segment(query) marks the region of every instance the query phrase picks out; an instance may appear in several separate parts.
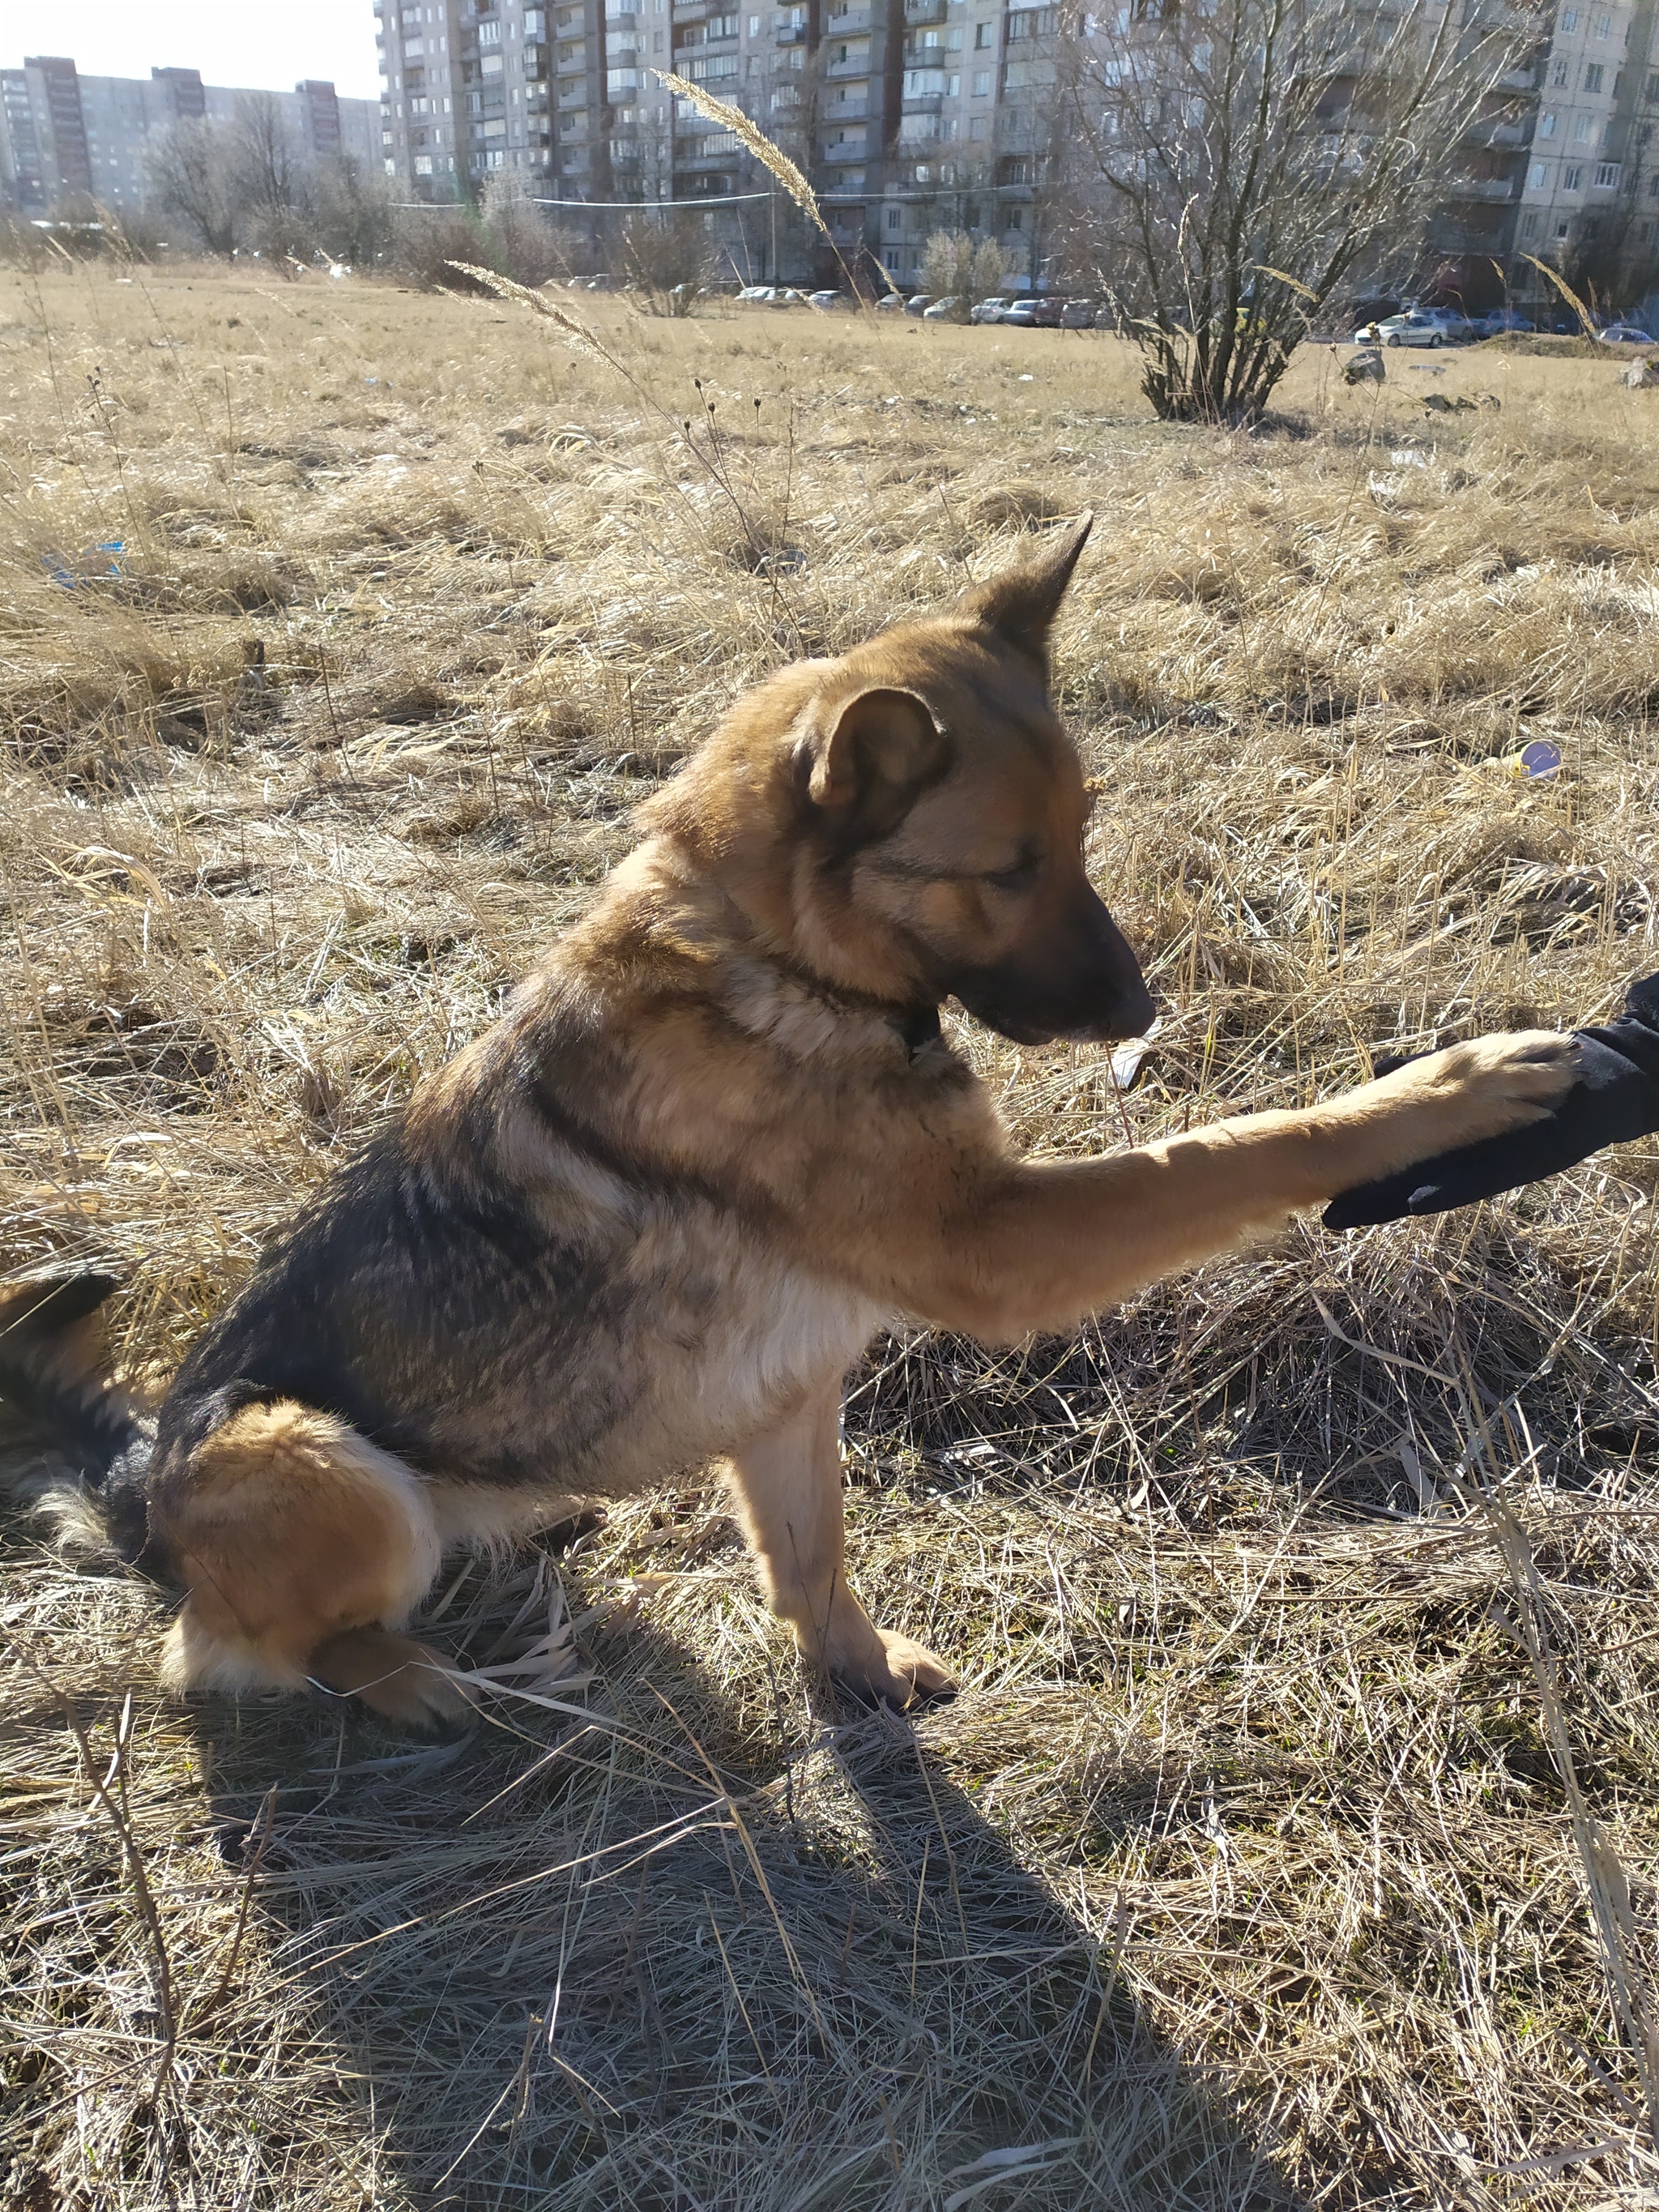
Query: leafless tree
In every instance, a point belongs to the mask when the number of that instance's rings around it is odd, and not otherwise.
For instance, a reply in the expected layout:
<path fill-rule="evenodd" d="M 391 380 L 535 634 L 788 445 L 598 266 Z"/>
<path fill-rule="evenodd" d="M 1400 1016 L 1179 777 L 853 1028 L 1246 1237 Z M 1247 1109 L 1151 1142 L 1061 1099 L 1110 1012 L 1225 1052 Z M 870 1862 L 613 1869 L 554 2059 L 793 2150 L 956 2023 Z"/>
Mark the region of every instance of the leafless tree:
<path fill-rule="evenodd" d="M 161 209 L 179 217 L 194 231 L 209 252 L 229 258 L 237 243 L 239 204 L 230 135 L 216 123 L 198 119 L 181 122 L 150 141 L 145 158 L 150 188 Z"/>
<path fill-rule="evenodd" d="M 289 137 L 280 103 L 274 94 L 252 92 L 238 99 L 232 135 L 234 180 L 239 200 L 253 214 L 269 216 L 289 212 L 300 207 L 304 191 L 304 167 Z"/>
<path fill-rule="evenodd" d="M 975 241 L 965 233 L 940 230 L 928 235 L 923 253 L 922 289 L 935 298 L 951 297 L 956 300 L 955 320 L 968 322 L 972 307 L 986 298 L 1000 292 L 1008 279 L 1007 262 L 1002 247 L 992 239 Z"/>
<path fill-rule="evenodd" d="M 1495 86 L 1528 58 L 1540 33 L 1531 0 L 1404 0 L 1374 6 L 1351 0 L 1130 0 L 1110 15 L 1079 15 L 1063 49 L 1067 197 L 1062 254 L 1067 267 L 1114 299 L 1144 350 L 1143 389 L 1162 417 L 1239 422 L 1258 419 L 1310 323 L 1344 281 L 1415 249 L 1437 188 Z"/>

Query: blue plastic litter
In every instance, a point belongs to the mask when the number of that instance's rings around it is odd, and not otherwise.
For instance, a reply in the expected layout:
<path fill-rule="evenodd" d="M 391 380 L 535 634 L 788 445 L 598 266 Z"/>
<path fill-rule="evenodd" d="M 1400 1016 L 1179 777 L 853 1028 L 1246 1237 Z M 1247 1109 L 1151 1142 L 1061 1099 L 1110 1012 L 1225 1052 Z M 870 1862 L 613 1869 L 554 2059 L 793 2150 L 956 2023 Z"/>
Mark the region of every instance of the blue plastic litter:
<path fill-rule="evenodd" d="M 122 573 L 119 557 L 125 551 L 125 541 L 106 541 L 72 557 L 58 553 L 42 556 L 42 563 L 54 581 L 67 589 L 75 589 L 85 583 L 119 577 Z"/>

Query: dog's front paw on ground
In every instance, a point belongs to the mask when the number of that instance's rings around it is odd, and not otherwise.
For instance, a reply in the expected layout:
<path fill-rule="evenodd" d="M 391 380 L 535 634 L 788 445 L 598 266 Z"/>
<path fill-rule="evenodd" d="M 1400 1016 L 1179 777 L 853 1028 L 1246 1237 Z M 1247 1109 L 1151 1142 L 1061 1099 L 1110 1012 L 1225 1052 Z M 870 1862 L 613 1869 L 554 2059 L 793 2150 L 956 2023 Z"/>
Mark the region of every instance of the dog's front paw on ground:
<path fill-rule="evenodd" d="M 875 1630 L 878 1649 L 862 1655 L 858 1662 L 838 1664 L 832 1668 L 838 1681 L 856 1695 L 872 1703 L 887 1702 L 901 1711 L 920 1699 L 954 1694 L 958 1684 L 945 1664 L 927 1648 L 898 1632 Z"/>
<path fill-rule="evenodd" d="M 1443 1150 L 1472 1143 L 1541 1120 L 1571 1088 L 1579 1069 L 1577 1041 L 1571 1035 L 1534 1030 L 1491 1036 L 1454 1046 L 1410 1064 L 1383 1081 L 1412 1093 L 1432 1113 L 1437 1146 Z"/>
<path fill-rule="evenodd" d="M 441 1741 L 453 1741 L 468 1732 L 477 1722 L 477 1708 L 469 1689 L 430 1648 L 414 1640 L 375 1629 L 363 1629 L 337 1636 L 312 1656 L 312 1676 L 329 1688 L 356 1696 L 385 1722 L 410 1733 Z"/>

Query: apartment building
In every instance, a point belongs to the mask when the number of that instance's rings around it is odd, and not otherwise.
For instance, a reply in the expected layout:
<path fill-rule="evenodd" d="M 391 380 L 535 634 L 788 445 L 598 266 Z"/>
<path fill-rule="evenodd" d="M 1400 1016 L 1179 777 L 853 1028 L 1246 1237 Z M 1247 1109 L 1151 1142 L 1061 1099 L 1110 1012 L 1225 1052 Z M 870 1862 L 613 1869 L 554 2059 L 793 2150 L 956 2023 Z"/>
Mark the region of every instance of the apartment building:
<path fill-rule="evenodd" d="M 383 79 L 382 152 L 386 176 L 416 198 L 454 199 L 502 169 L 518 173 L 553 211 L 684 204 L 701 212 L 718 252 L 744 278 L 837 281 L 837 259 L 877 258 L 898 280 L 915 278 L 927 234 L 942 225 L 1005 238 L 1023 275 L 1034 270 L 1033 204 L 1051 137 L 1057 9 L 993 0 L 375 0 Z M 660 82 L 672 72 L 740 108 L 811 178 L 836 242 L 830 252 L 738 138 Z"/>
<path fill-rule="evenodd" d="M 118 210 L 143 205 L 148 193 L 144 157 L 150 136 L 185 120 L 234 121 L 240 104 L 252 97 L 276 99 L 290 141 L 302 157 L 319 162 L 347 154 L 369 166 L 380 158 L 378 110 L 373 100 L 338 98 L 331 82 L 307 80 L 289 94 L 264 94 L 204 84 L 198 70 L 173 67 L 154 69 L 149 80 L 80 74 L 73 59 L 56 56 L 26 58 L 21 68 L 0 70 L 0 199 L 20 213 L 39 217 L 89 200 Z"/>
<path fill-rule="evenodd" d="M 1060 43 L 1067 34 L 1061 8 L 1020 0 L 375 0 L 383 80 L 380 148 L 387 176 L 415 198 L 452 199 L 472 192 L 495 170 L 518 171 L 553 213 L 672 203 L 696 208 L 731 270 L 752 281 L 841 281 L 837 258 L 915 282 L 929 234 L 944 228 L 1000 243 L 1016 283 L 1041 282 L 1048 252 L 1047 188 L 1058 170 Z M 1589 7 L 1559 7 L 1531 55 L 1493 86 L 1459 149 L 1425 244 L 1424 271 L 1474 306 L 1500 296 L 1550 297 L 1528 256 L 1559 261 L 1606 240 L 1659 254 L 1659 0 L 1600 0 Z M 836 249 L 830 253 L 738 137 L 665 89 L 657 73 L 672 71 L 741 108 L 807 173 L 820 199 Z"/>
<path fill-rule="evenodd" d="M 1576 266 L 1623 258 L 1654 264 L 1659 258 L 1659 14 L 1653 0 L 1613 0 L 1610 5 L 1560 7 L 1539 79 L 1533 125 L 1517 196 L 1517 287 L 1543 295 L 1544 282 L 1529 268 L 1527 255 Z"/>
<path fill-rule="evenodd" d="M 379 150 L 386 174 L 417 199 L 453 200 L 472 192 L 494 170 L 525 171 L 540 196 L 553 177 L 547 8 L 518 0 L 498 0 L 481 8 L 472 0 L 423 0 L 420 5 L 375 0 L 376 40 L 382 79 Z"/>

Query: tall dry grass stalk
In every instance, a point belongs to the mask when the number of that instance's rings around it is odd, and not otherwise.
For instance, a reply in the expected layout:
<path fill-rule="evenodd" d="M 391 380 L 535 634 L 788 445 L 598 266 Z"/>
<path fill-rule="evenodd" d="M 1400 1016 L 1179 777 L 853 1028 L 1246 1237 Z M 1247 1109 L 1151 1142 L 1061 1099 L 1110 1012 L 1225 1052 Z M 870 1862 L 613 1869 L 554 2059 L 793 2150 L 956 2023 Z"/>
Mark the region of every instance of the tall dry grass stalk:
<path fill-rule="evenodd" d="M 385 1737 L 335 1704 L 169 1705 L 152 1688 L 161 1607 L 112 1565 L 64 1560 L 21 1510 L 6 1522 L 0 2175 L 18 2209 L 559 2207 L 559 2212 L 1305 2208 L 1635 2209 L 1652 2185 L 1650 1998 L 1659 1823 L 1657 1152 L 1648 1144 L 1472 1213 L 1336 1240 L 1304 1224 L 1078 1333 L 1003 1355 L 901 1332 L 854 1377 L 847 1425 L 852 1571 L 872 1607 L 951 1656 L 963 1694 L 912 1723 L 840 1709 L 799 1671 L 758 1599 L 720 1491 L 697 1474 L 505 1562 L 459 1565 L 429 1603 L 429 1632 L 494 1692 L 477 1739 L 435 1752 Z M 1427 417 L 1408 364 L 1379 394 L 1345 392 L 1322 350 L 1297 356 L 1279 426 L 1247 438 L 1155 425 L 1113 338 L 726 311 L 653 325 L 592 297 L 575 332 L 528 302 L 210 270 L 0 276 L 7 446 L 0 546 L 0 1270 L 115 1269 L 114 1348 L 131 1370 L 166 1370 L 302 1194 L 469 1036 L 630 844 L 630 816 L 746 682 L 982 580 L 1056 516 L 1101 514 L 1059 641 L 1060 697 L 1101 793 L 1091 866 L 1154 975 L 1165 1024 L 1132 1092 L 1091 1048 L 1024 1053 L 957 1030 L 1027 1142 L 1080 1153 L 1352 1082 L 1372 1053 L 1516 1021 L 1605 1017 L 1659 945 L 1659 435 L 1613 363 L 1491 345 L 1437 362 L 1445 393 L 1498 392 L 1503 410 Z M 1558 743 L 1564 773 L 1540 786 L 1492 770 L 1534 733 Z"/>
<path fill-rule="evenodd" d="M 676 98 L 687 101 L 697 112 L 733 135 L 780 183 L 791 200 L 804 212 L 831 246 L 835 245 L 810 182 L 799 168 L 741 108 L 708 92 L 706 88 L 674 73 L 653 70 L 659 82 Z"/>

